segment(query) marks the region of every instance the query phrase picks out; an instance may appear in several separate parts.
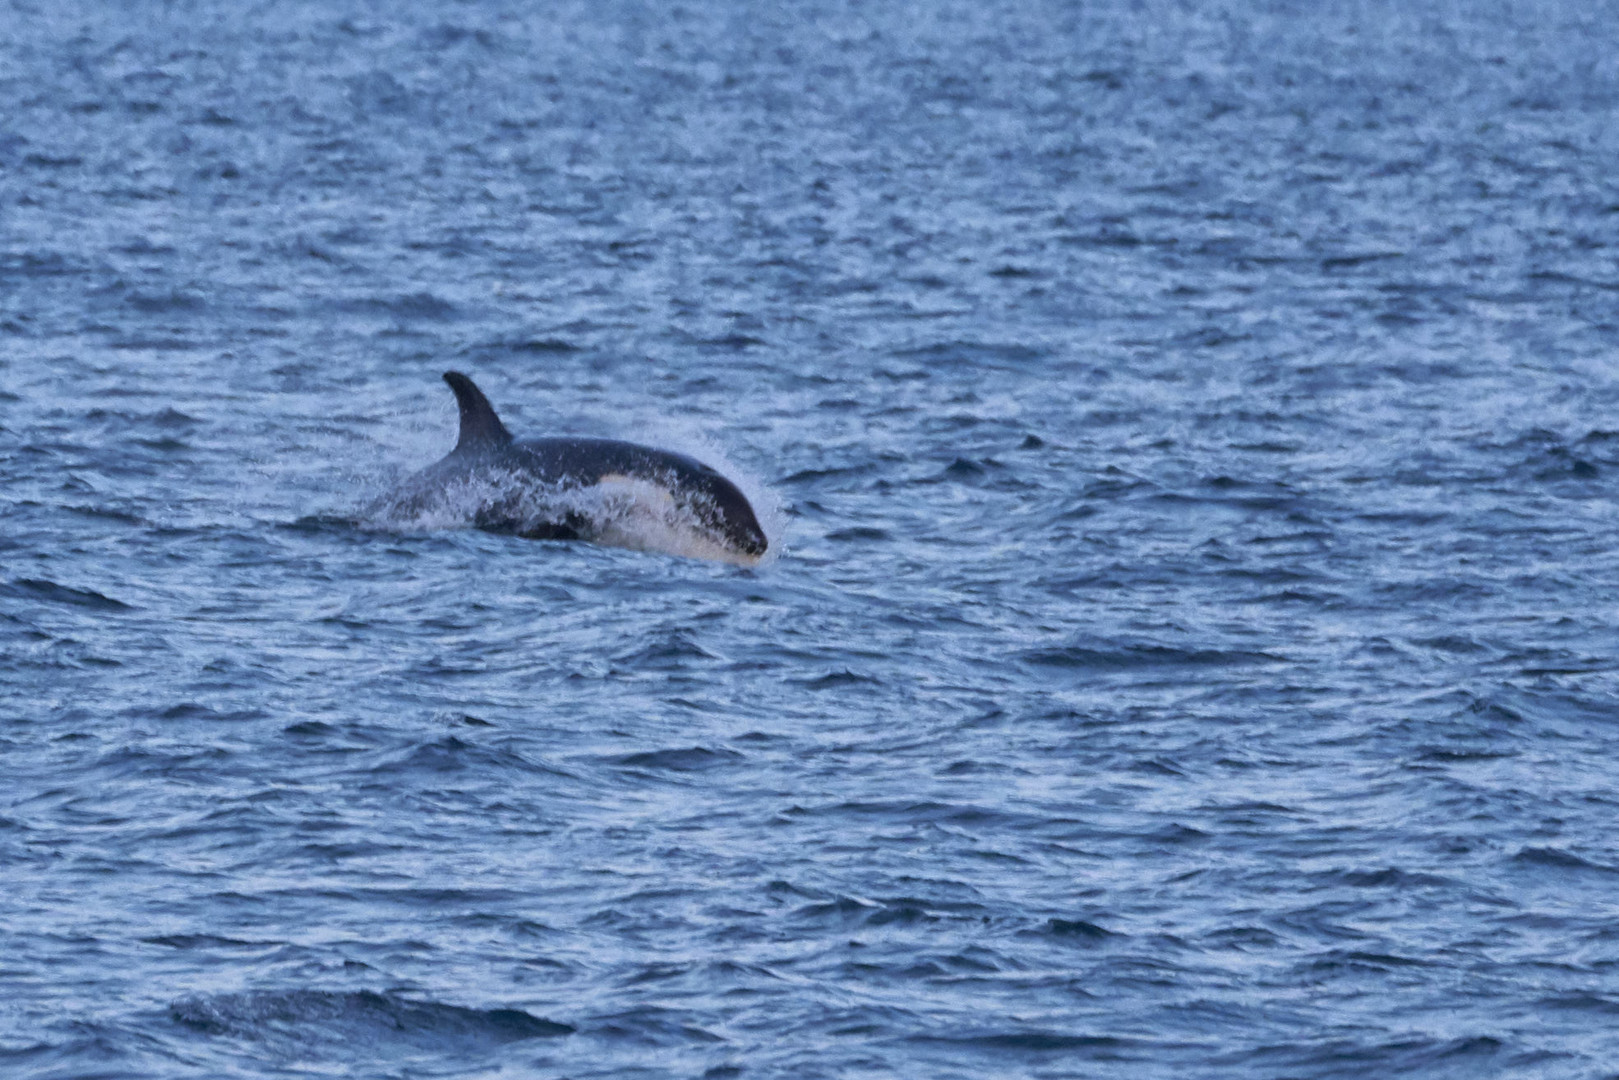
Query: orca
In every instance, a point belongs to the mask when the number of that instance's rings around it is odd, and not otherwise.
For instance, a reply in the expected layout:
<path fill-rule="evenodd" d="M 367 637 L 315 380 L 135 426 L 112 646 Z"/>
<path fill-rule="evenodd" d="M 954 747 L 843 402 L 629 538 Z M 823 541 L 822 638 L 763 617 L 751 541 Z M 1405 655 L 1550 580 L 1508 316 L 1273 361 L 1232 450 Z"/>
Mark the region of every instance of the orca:
<path fill-rule="evenodd" d="M 692 457 L 625 441 L 595 438 L 561 437 L 515 440 L 475 382 L 452 370 L 442 376 L 456 396 L 459 412 L 459 439 L 449 455 L 406 480 L 401 487 L 372 507 L 373 514 L 394 521 L 471 523 L 480 529 L 534 539 L 583 540 L 626 547 L 657 549 L 751 565 L 764 556 L 770 544 L 747 498 L 728 478 Z"/>

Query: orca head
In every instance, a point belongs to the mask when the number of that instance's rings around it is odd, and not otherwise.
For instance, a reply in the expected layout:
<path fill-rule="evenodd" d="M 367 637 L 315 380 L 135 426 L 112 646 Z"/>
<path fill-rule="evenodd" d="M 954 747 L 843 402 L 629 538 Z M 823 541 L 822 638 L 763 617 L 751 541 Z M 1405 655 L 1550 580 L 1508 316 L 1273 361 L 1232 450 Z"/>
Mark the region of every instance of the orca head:
<path fill-rule="evenodd" d="M 718 532 L 727 544 L 736 551 L 754 558 L 762 557 L 768 549 L 768 539 L 743 493 L 730 481 L 713 469 L 704 466 L 696 486 L 701 496 L 699 514 L 708 526 Z"/>

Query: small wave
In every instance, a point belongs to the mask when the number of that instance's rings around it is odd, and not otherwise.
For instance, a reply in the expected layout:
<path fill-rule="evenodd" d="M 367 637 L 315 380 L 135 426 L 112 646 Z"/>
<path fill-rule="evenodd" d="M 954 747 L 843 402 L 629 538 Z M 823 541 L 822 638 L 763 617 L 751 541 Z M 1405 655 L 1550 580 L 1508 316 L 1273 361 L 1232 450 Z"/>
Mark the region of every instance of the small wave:
<path fill-rule="evenodd" d="M 1457 883 L 1442 876 L 1426 873 L 1406 871 L 1393 867 L 1372 871 L 1344 871 L 1326 875 L 1330 879 L 1335 879 L 1348 886 L 1359 888 L 1393 888 L 1397 889 L 1414 888 L 1453 887 Z"/>
<path fill-rule="evenodd" d="M 844 669 L 827 673 L 814 678 L 794 680 L 798 684 L 807 688 L 816 690 L 858 685 L 881 685 L 881 679 Z"/>
<path fill-rule="evenodd" d="M 341 313 L 359 315 L 386 315 L 406 320 L 439 322 L 452 320 L 460 315 L 460 309 L 454 304 L 426 290 L 409 294 L 385 296 L 375 295 L 330 301 L 330 308 Z"/>
<path fill-rule="evenodd" d="M 1571 853 L 1554 848 L 1532 847 L 1525 847 L 1512 857 L 1514 862 L 1531 867 L 1543 867 L 1606 874 L 1619 874 L 1619 867 L 1587 860 Z"/>
<path fill-rule="evenodd" d="M 815 922 L 843 923 L 853 921 L 862 921 L 876 911 L 881 910 L 882 905 L 875 901 L 859 897 L 839 896 L 833 900 L 805 905 L 797 909 L 793 914 L 798 918 Z"/>
<path fill-rule="evenodd" d="M 877 466 L 874 462 L 863 462 L 852 466 L 802 470 L 792 473 L 779 482 L 789 485 L 806 484 L 829 479 L 839 479 L 864 475 L 873 472 Z"/>
<path fill-rule="evenodd" d="M 135 290 L 128 291 L 123 298 L 125 304 L 145 314 L 161 314 L 200 311 L 208 305 L 199 292 L 175 288 L 158 292 Z"/>
<path fill-rule="evenodd" d="M 67 505 L 63 507 L 66 511 L 86 517 L 128 524 L 143 525 L 149 524 L 148 520 L 133 512 L 112 507 L 84 504 L 82 505 Z"/>
<path fill-rule="evenodd" d="M 1020 1030 L 957 1035 L 922 1035 L 909 1037 L 908 1042 L 943 1044 L 967 1050 L 1035 1052 L 1120 1051 L 1136 1044 L 1136 1040 L 1112 1036 L 1073 1034 L 1044 1030 Z"/>
<path fill-rule="evenodd" d="M 257 948 L 274 946 L 273 942 L 258 942 L 229 938 L 207 934 L 173 934 L 141 938 L 143 943 L 156 945 L 181 950 L 224 948 Z"/>
<path fill-rule="evenodd" d="M 644 1006 L 601 1018 L 598 1024 L 590 1025 L 589 1034 L 601 1038 L 655 1047 L 721 1043 L 725 1041 L 722 1037 L 688 1022 L 678 1012 L 655 1006 Z"/>
<path fill-rule="evenodd" d="M 833 531 L 826 534 L 825 539 L 837 542 L 860 541 L 883 542 L 892 539 L 891 534 L 886 530 L 878 527 L 862 526 L 854 526 Z"/>
<path fill-rule="evenodd" d="M 391 993 L 295 990 L 275 992 L 254 992 L 188 998 L 171 1005 L 170 1015 L 177 1023 L 205 1035 L 258 1041 L 285 1042 L 298 1046 L 314 1043 L 394 1044 L 412 1048 L 454 1052 L 536 1038 L 556 1037 L 572 1033 L 576 1028 L 511 1008 L 477 1009 L 434 1002 L 410 1000 Z"/>
<path fill-rule="evenodd" d="M 721 658 L 698 644 L 688 630 L 677 630 L 634 650 L 615 655 L 613 659 L 615 663 L 634 668 L 679 669 L 686 661 L 717 660 Z"/>
<path fill-rule="evenodd" d="M 568 777 L 566 772 L 532 762 L 517 752 L 496 747 L 486 747 L 451 735 L 413 747 L 378 767 L 378 772 L 405 774 L 417 773 L 442 774 L 478 769 L 510 770 L 516 772 Z"/>
<path fill-rule="evenodd" d="M 1218 1064 L 1247 1065 L 1250 1073 L 1272 1075 L 1279 1068 L 1312 1075 L 1361 1076 L 1431 1075 L 1434 1069 L 1464 1063 L 1471 1069 L 1480 1068 L 1480 1059 L 1495 1057 L 1505 1045 L 1491 1036 L 1471 1036 L 1451 1039 L 1414 1038 L 1377 1045 L 1369 1045 L 1341 1040 L 1265 1047 L 1249 1053 L 1229 1055 L 1218 1060 Z M 1444 1075 L 1482 1075 L 1476 1072 L 1448 1073 Z"/>
<path fill-rule="evenodd" d="M 1434 966 L 1431 961 L 1363 950 L 1334 950 L 1310 962 L 1308 966 L 1311 971 L 1329 973 L 1350 970 L 1375 970 L 1380 971 L 1397 968 Z"/>
<path fill-rule="evenodd" d="M 566 354 L 580 351 L 580 346 L 559 338 L 525 338 L 504 343 L 505 348 L 513 352 L 525 353 Z"/>
<path fill-rule="evenodd" d="M 953 340 L 893 350 L 892 355 L 898 358 L 922 363 L 935 370 L 968 369 L 974 372 L 996 369 L 1017 370 L 1050 356 L 1050 349 L 1021 343 L 971 340 Z"/>
<path fill-rule="evenodd" d="M 1211 839 L 1211 834 L 1199 829 L 1178 823 L 1173 823 L 1151 831 L 1145 835 L 1156 845 L 1175 845 L 1203 843 Z"/>
<path fill-rule="evenodd" d="M 742 760 L 744 755 L 732 750 L 712 750 L 699 745 L 688 748 L 672 749 L 634 753 L 609 759 L 610 763 L 623 767 L 684 772 L 701 771 L 729 764 Z"/>
<path fill-rule="evenodd" d="M 1078 919 L 1069 920 L 1054 917 L 1047 920 L 1045 932 L 1051 936 L 1072 941 L 1076 940 L 1089 941 L 1104 941 L 1117 935 L 1088 920 Z"/>
<path fill-rule="evenodd" d="M 22 578 L 5 585 L 0 585 L 0 595 L 7 595 L 21 598 L 36 599 L 99 611 L 133 611 L 133 606 L 93 590 L 72 588 L 49 580 Z"/>
<path fill-rule="evenodd" d="M 292 522 L 284 523 L 279 527 L 293 532 L 317 534 L 328 533 L 349 533 L 355 529 L 357 523 L 353 518 L 327 514 L 301 516 Z"/>
<path fill-rule="evenodd" d="M 1539 999 L 1537 1005 L 1555 1010 L 1597 1014 L 1608 1017 L 1619 1015 L 1619 1001 L 1611 997 L 1589 992 L 1572 992 Z"/>
<path fill-rule="evenodd" d="M 793 911 L 794 918 L 811 924 L 879 926 L 931 923 L 949 920 L 975 920 L 983 917 L 984 906 L 970 901 L 935 900 L 918 897 L 901 896 L 876 899 L 852 895 L 837 895 L 830 898 L 803 905 Z"/>
<path fill-rule="evenodd" d="M 1449 654 L 1462 655 L 1476 655 L 1490 652 L 1489 647 L 1471 637 L 1457 634 L 1443 634 L 1437 636 L 1411 639 L 1411 644 Z"/>
<path fill-rule="evenodd" d="M 1022 658 L 1027 662 L 1041 666 L 1095 670 L 1132 670 L 1145 668 L 1238 666 L 1287 662 L 1283 657 L 1261 651 L 1212 649 L 1187 649 L 1155 644 L 1131 644 L 1109 647 L 1078 644 L 1065 647 L 1030 650 L 1023 653 Z"/>
<path fill-rule="evenodd" d="M 219 710 L 209 706 L 194 702 L 184 701 L 160 708 L 156 705 L 137 711 L 142 714 L 154 716 L 159 719 L 171 721 L 186 720 L 199 720 L 221 722 L 237 722 L 261 718 L 266 714 L 257 709 Z"/>
<path fill-rule="evenodd" d="M 1236 926 L 1213 931 L 1203 938 L 1210 948 L 1244 951 L 1251 948 L 1274 948 L 1280 944 L 1280 940 L 1274 933 L 1262 927 L 1248 926 Z"/>

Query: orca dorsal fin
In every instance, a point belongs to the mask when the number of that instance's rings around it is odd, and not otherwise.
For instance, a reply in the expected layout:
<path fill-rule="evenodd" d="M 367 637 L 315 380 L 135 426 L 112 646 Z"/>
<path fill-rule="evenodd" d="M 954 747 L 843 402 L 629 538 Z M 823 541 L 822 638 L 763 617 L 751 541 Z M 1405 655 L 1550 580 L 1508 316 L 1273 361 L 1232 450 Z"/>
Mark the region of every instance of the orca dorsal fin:
<path fill-rule="evenodd" d="M 506 429 L 481 390 L 464 374 L 452 371 L 444 373 L 443 377 L 456 396 L 460 418 L 459 438 L 453 453 L 473 452 L 504 447 L 513 441 L 513 436 Z"/>

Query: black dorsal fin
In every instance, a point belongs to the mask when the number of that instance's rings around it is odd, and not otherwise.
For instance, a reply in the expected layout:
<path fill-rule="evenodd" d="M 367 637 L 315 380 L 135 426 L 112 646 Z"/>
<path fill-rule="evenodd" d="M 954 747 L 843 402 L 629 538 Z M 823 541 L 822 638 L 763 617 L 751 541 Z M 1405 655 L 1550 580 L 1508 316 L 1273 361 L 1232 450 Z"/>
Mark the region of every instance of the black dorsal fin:
<path fill-rule="evenodd" d="M 456 396 L 460 417 L 460 431 L 454 453 L 471 452 L 502 448 L 514 440 L 496 414 L 486 397 L 470 378 L 458 372 L 445 372 L 443 377 Z"/>

